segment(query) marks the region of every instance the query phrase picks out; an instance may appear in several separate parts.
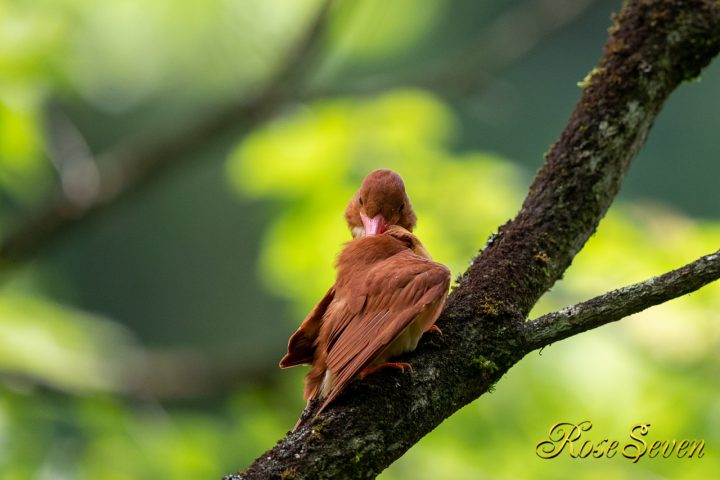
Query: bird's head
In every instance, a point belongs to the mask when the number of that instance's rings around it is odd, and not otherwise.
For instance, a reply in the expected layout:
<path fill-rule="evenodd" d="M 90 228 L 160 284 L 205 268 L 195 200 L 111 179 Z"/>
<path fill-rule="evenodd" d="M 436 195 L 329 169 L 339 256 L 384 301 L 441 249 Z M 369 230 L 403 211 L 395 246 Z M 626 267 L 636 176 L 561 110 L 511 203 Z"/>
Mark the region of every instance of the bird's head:
<path fill-rule="evenodd" d="M 396 173 L 387 169 L 378 169 L 367 175 L 358 191 L 351 199 L 345 211 L 345 217 L 354 238 L 369 235 L 383 234 L 390 225 L 398 225 L 410 231 L 415 227 L 416 218 L 405 190 L 402 178 Z"/>

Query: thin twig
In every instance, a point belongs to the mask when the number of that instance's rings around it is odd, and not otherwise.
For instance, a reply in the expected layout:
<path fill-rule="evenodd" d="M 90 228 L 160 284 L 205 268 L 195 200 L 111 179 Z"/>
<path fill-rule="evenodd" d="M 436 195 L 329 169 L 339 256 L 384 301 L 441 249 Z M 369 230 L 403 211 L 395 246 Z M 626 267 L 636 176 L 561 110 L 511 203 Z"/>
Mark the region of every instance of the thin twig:
<path fill-rule="evenodd" d="M 613 322 L 651 307 L 692 292 L 720 278 L 720 251 L 702 257 L 683 267 L 653 278 L 600 295 L 589 300 L 540 317 L 526 324 L 525 329 L 526 340 L 531 349 L 541 348 L 555 342 L 594 328 Z"/>

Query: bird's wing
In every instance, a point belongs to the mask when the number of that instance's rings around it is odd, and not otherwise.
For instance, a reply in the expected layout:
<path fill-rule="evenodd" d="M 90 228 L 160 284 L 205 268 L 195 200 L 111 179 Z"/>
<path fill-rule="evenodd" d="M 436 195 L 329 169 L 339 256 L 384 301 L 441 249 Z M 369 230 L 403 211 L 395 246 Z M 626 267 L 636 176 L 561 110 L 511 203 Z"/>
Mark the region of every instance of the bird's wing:
<path fill-rule="evenodd" d="M 354 296 L 348 304 L 354 304 L 356 308 L 347 309 L 334 324 L 328 338 L 327 366 L 335 378 L 333 387 L 321 410 L 337 396 L 351 380 L 370 364 L 420 314 L 431 304 L 442 305 L 449 287 L 450 273 L 447 267 L 412 253 L 409 249 L 380 262 L 369 270 L 366 276 L 358 276 L 343 293 Z"/>
<path fill-rule="evenodd" d="M 322 299 L 308 315 L 295 333 L 290 338 L 288 344 L 288 353 L 283 357 L 279 363 L 280 368 L 286 368 L 298 365 L 312 363 L 315 350 L 315 342 L 322 324 L 322 318 L 333 299 L 335 294 L 335 286 L 332 286 Z"/>

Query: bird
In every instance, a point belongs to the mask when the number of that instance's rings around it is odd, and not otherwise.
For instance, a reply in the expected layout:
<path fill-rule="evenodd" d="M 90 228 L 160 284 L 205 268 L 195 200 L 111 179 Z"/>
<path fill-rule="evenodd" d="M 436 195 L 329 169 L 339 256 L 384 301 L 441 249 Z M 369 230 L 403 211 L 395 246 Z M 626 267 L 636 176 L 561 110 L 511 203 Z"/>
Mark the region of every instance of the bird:
<path fill-rule="evenodd" d="M 400 175 L 390 169 L 378 169 L 367 175 L 363 181 L 360 188 L 353 196 L 347 206 L 344 215 L 353 238 L 382 233 L 391 225 L 398 225 L 411 232 L 416 224 L 416 217 L 404 187 L 404 183 Z"/>
<path fill-rule="evenodd" d="M 347 207 L 345 216 L 354 239 L 347 243 L 336 261 L 337 276 L 335 283 L 306 318 L 288 342 L 288 352 L 280 362 L 281 369 L 303 364 L 312 365 L 305 382 L 304 397 L 309 402 L 316 399 L 324 401 L 314 415 L 321 413 L 355 378 L 362 378 L 384 368 L 412 369 L 408 362 L 388 362 L 391 358 L 415 349 L 423 333 L 437 329 L 434 324 L 444 306 L 450 283 L 450 270 L 442 264 L 434 262 L 418 238 L 410 232 L 416 220 L 400 176 L 389 170 L 376 170 L 367 176 Z"/>

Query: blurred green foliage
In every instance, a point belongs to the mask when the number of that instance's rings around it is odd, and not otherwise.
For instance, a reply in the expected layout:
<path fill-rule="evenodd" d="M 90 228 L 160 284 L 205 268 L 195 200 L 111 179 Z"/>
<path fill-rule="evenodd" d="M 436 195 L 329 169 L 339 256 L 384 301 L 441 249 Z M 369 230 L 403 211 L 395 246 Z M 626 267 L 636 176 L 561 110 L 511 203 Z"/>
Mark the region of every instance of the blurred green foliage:
<path fill-rule="evenodd" d="M 69 391 L 94 389 L 105 390 L 116 388 L 121 381 L 119 367 L 135 355 L 128 333 L 115 323 L 74 309 L 50 303 L 35 296 L 4 294 L 0 298 L 0 366 L 4 372 L 34 378 L 41 382 L 46 382 L 54 387 Z"/>
<path fill-rule="evenodd" d="M 338 40 L 334 53 L 335 57 L 342 58 L 344 62 L 376 64 L 378 60 L 393 59 L 421 41 L 442 13 L 447 4 L 439 0 L 426 0 L 420 8 L 416 8 L 417 3 L 412 0 L 398 0 L 391 2 L 385 2 L 381 0 L 368 0 L 361 2 L 353 2 L 334 15 L 330 24 L 330 36 Z M 376 14 L 382 10 L 382 17 Z"/>
<path fill-rule="evenodd" d="M 211 218 L 219 232 L 197 231 L 199 211 L 158 203 L 149 194 L 116 215 L 143 211 L 139 221 L 106 219 L 56 247 L 108 291 L 107 298 L 130 304 L 127 311 L 164 311 L 151 302 L 167 301 L 218 304 L 225 292 L 242 289 L 220 274 L 206 279 L 195 272 L 215 254 L 232 264 L 236 249 L 257 262 L 256 268 L 243 273 L 249 284 L 260 278 L 270 302 L 289 302 L 291 314 L 278 318 L 252 306 L 225 313 L 237 326 L 232 330 L 210 318 L 192 318 L 203 329 L 252 341 L 279 326 L 289 333 L 333 281 L 333 258 L 350 235 L 341 217 L 346 203 L 366 173 L 382 166 L 401 172 L 419 219 L 417 232 L 433 256 L 460 275 L 487 238 L 518 209 L 532 175 L 517 163 L 495 153 L 457 146 L 484 142 L 458 108 L 426 90 L 404 88 L 361 97 L 335 97 L 293 106 L 236 144 L 229 155 L 205 166 L 221 180 L 205 189 L 154 185 L 154 197 L 178 198 L 202 205 L 205 190 L 230 188 L 237 216 L 263 220 L 249 223 L 253 242 L 227 240 L 221 252 L 209 252 L 202 240 L 213 235 L 231 236 L 228 218 Z M 720 460 L 712 453 L 720 441 L 720 406 L 717 381 L 720 373 L 720 286 L 714 284 L 696 293 L 528 356 L 493 391 L 448 420 L 382 475 L 386 479 L 568 478 L 712 478 L 720 472 Z M 57 478 L 156 479 L 215 478 L 244 467 L 292 426 L 301 408 L 301 369 L 268 375 L 266 383 L 240 377 L 231 391 L 192 401 L 160 401 L 129 390 L 127 382 L 131 371 L 149 368 L 142 336 L 128 326 L 132 321 L 106 305 L 87 307 L 82 284 L 50 254 L 0 275 L 0 478 L 12 480 Z M 57 101 L 83 133 L 90 149 L 100 151 L 121 139 L 153 135 L 200 111 L 247 94 L 269 76 L 316 8 L 318 1 L 176 1 L 0 0 L 0 237 L 55 184 L 47 110 Z M 537 305 L 534 316 L 676 267 L 718 248 L 720 221 L 694 219 L 658 203 L 628 200 L 617 203 L 561 282 Z M 327 83 L 342 66 L 352 71 L 422 58 L 438 22 L 444 19 L 451 25 L 439 33 L 450 35 L 463 19 L 448 16 L 455 5 L 435 0 L 418 9 L 411 0 L 388 3 L 370 0 L 338 7 L 330 21 L 329 56 L 315 79 Z M 533 448 L 554 422 L 590 419 L 594 424 L 591 436 L 624 439 L 633 423 L 652 423 L 651 438 L 704 438 L 707 454 L 700 460 L 585 460 L 536 458 Z M 138 245 L 160 243 L 162 253 L 181 240 L 157 233 L 175 218 L 189 247 L 178 256 L 151 255 L 153 270 L 179 264 L 193 281 L 212 284 L 213 296 L 178 295 L 179 285 L 166 279 L 162 285 L 102 283 L 107 276 L 136 277 Z M 273 340 L 273 349 L 235 348 L 238 359 L 251 350 L 259 365 L 274 365 L 284 345 Z M 179 330 L 177 318 L 154 318 L 159 331 Z M 547 143 L 540 126 L 519 136 Z M 84 250 L 93 238 L 112 238 L 120 247 L 105 244 Z M 506 141 L 510 152 L 520 143 L 538 146 L 513 135 Z M 97 265 L 121 249 L 126 256 L 111 257 L 109 274 Z M 499 115 L 492 128 L 509 129 Z M 583 50 L 581 69 L 591 64 Z M 205 179 L 204 169 L 187 175 Z M 570 90 L 575 81 L 557 82 Z"/>

